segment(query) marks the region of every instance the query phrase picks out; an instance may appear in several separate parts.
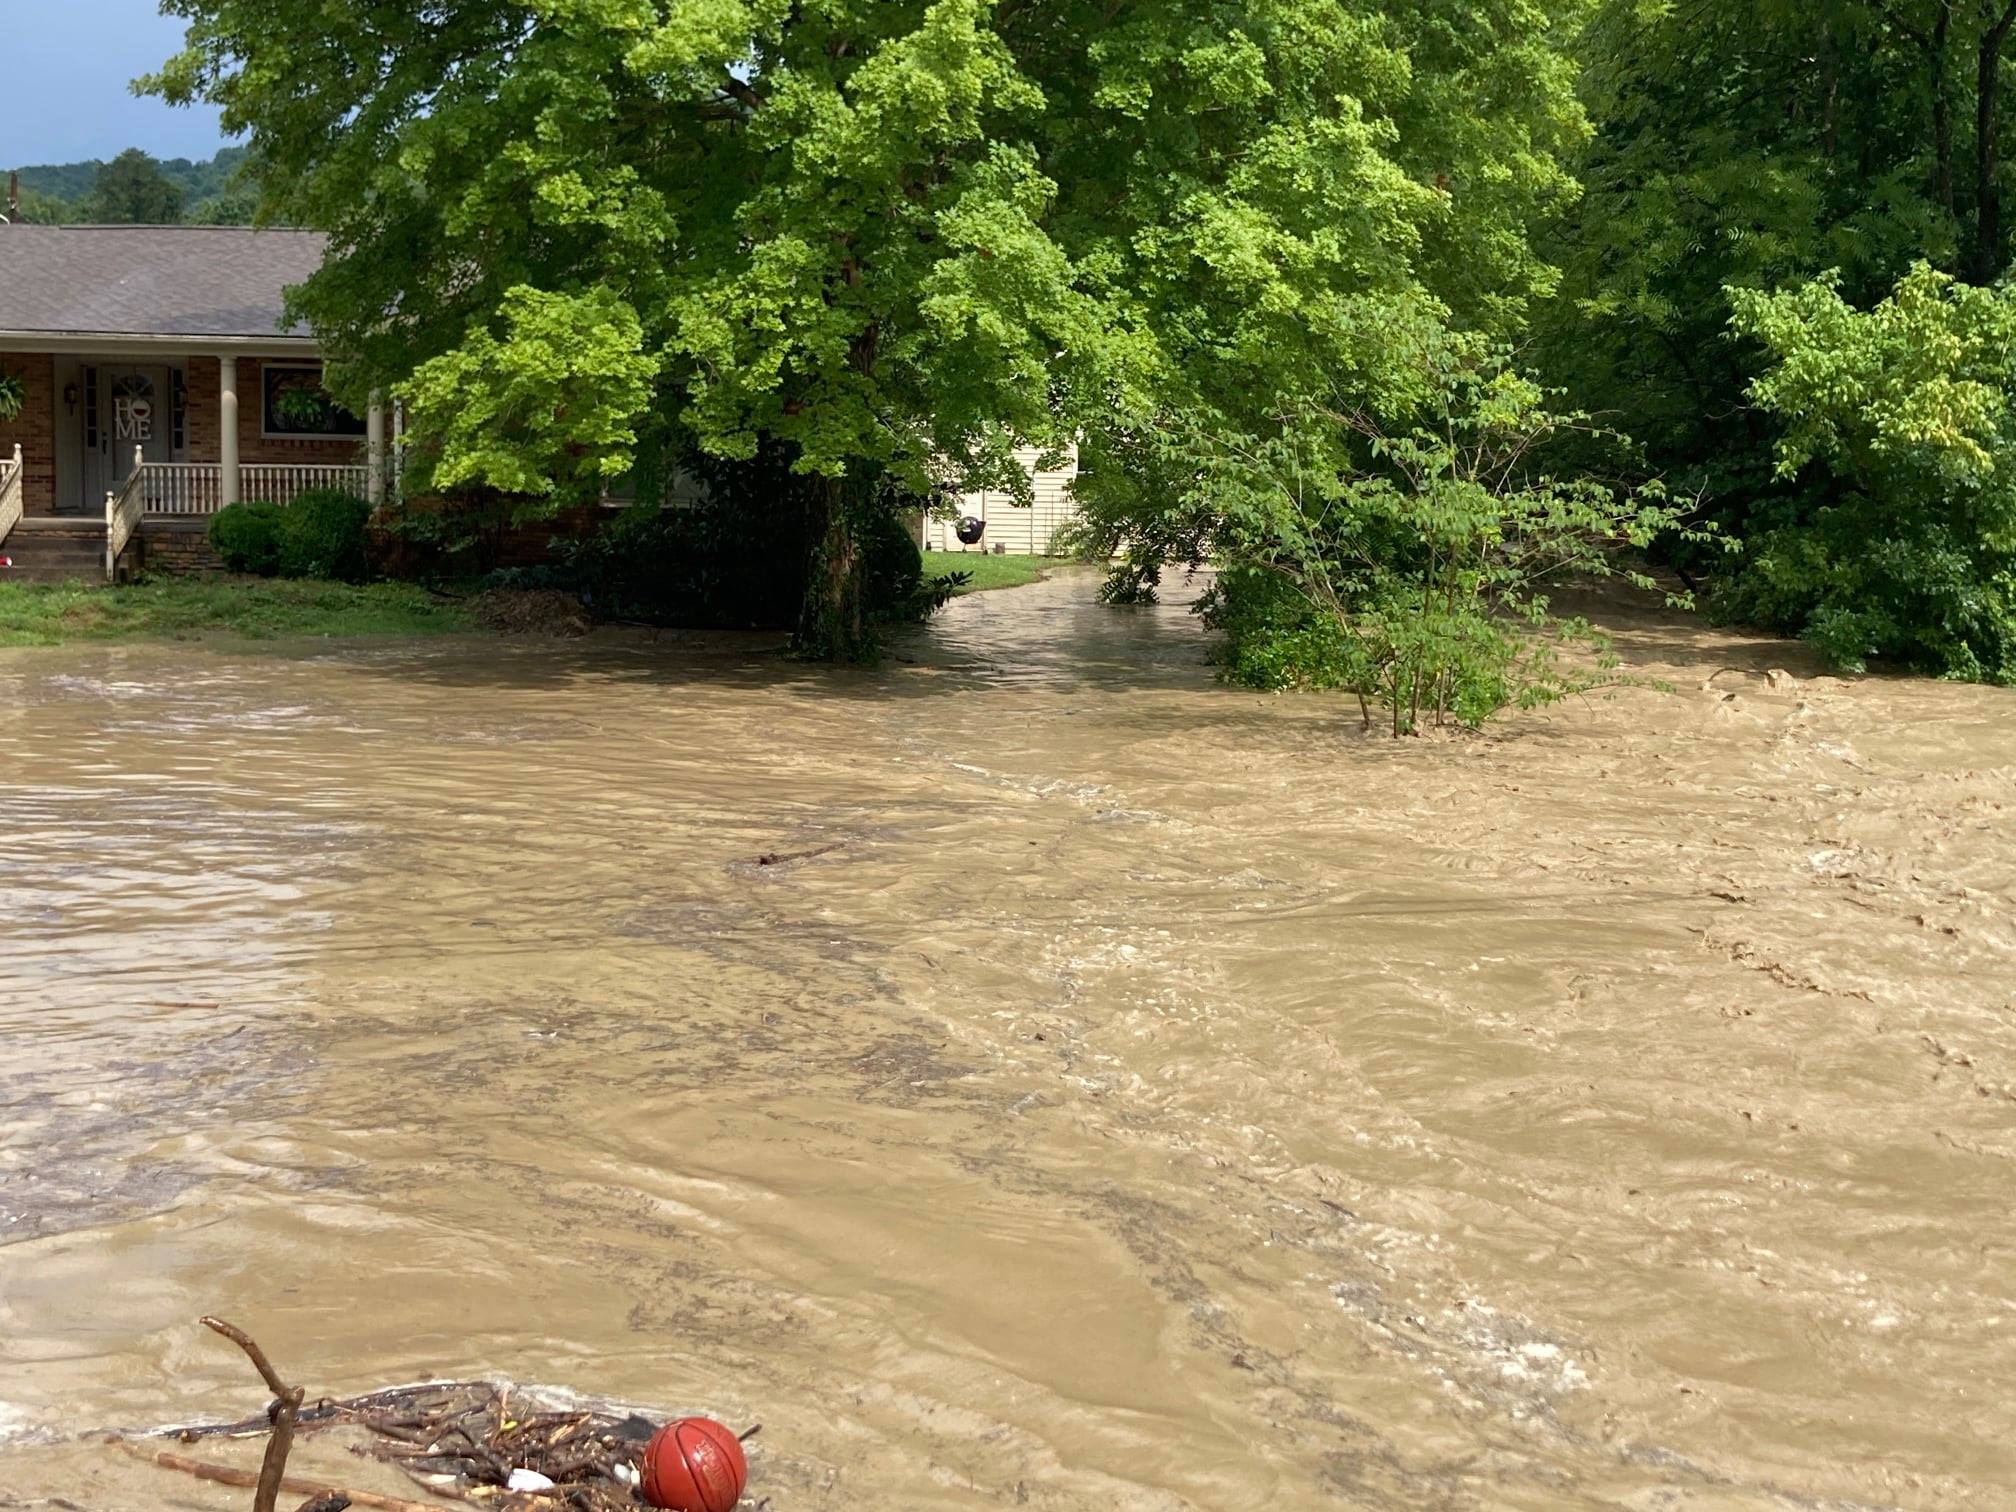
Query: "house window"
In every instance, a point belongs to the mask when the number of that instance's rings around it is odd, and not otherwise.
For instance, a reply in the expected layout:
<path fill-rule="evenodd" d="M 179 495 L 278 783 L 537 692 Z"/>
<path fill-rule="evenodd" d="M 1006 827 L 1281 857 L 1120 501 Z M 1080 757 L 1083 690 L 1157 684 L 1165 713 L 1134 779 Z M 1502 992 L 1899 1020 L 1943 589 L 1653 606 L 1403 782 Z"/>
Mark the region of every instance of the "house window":
<path fill-rule="evenodd" d="M 262 431 L 267 438 L 316 439 L 330 437 L 362 437 L 366 432 L 365 422 L 334 401 L 322 386 L 322 371 L 320 366 L 267 364 L 262 367 Z"/>

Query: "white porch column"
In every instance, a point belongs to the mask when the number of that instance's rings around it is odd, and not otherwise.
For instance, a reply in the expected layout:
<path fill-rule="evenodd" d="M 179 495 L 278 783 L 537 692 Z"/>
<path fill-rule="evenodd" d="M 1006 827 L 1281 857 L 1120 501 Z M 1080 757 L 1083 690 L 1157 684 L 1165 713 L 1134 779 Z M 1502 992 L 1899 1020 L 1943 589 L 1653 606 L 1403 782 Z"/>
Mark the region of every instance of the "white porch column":
<path fill-rule="evenodd" d="M 367 411 L 367 499 L 375 509 L 384 502 L 386 490 L 386 415 L 382 397 L 377 391 L 373 391 Z"/>
<path fill-rule="evenodd" d="M 220 427 L 219 452 L 221 479 L 221 505 L 228 506 L 240 502 L 241 494 L 237 358 L 231 354 L 220 357 L 219 423 Z"/>

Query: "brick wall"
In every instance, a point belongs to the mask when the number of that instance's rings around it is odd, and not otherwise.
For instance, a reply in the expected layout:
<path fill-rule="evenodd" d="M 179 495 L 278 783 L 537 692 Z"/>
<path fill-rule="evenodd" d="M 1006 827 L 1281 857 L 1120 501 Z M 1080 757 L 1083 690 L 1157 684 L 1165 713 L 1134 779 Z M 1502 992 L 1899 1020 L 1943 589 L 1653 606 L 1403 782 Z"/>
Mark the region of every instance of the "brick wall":
<path fill-rule="evenodd" d="M 262 433 L 263 380 L 261 359 L 239 357 L 237 364 L 240 461 L 246 464 L 350 464 L 364 461 L 364 438 L 341 437 L 306 439 L 265 437 Z M 191 357 L 186 364 L 186 413 L 188 460 L 199 462 L 220 461 L 221 364 L 215 357 Z"/>
<path fill-rule="evenodd" d="M 502 528 L 458 566 L 465 570 L 531 566 L 551 560 L 554 539 L 581 539 L 606 526 L 613 517 L 611 511 L 591 504 L 542 521 Z M 148 573 L 177 576 L 224 571 L 223 563 L 208 542 L 208 518 L 155 518 L 143 520 L 137 536 L 137 563 L 122 557 L 122 565 L 143 565 Z M 373 569 L 397 577 L 410 577 L 440 570 L 448 561 L 403 538 L 378 531 L 371 542 Z M 413 501 L 419 509 L 440 508 L 441 500 Z"/>
<path fill-rule="evenodd" d="M 142 562 L 149 573 L 178 576 L 223 570 L 223 563 L 208 543 L 207 520 L 147 520 L 142 523 L 138 537 Z"/>
<path fill-rule="evenodd" d="M 458 516 L 442 523 L 441 534 L 468 542 L 464 550 L 449 552 L 426 539 L 432 533 L 374 528 L 370 555 L 375 569 L 393 577 L 422 577 L 441 572 L 482 573 L 494 568 L 531 566 L 552 561 L 554 540 L 579 540 L 597 532 L 616 518 L 615 512 L 596 504 L 582 505 L 551 517 L 509 524 L 510 502 L 494 494 L 470 494 L 453 503 L 437 495 L 416 495 L 401 500 L 399 514 L 408 522 L 427 516 Z"/>
<path fill-rule="evenodd" d="M 54 391 L 54 358 L 48 353 L 0 353 L 0 367 L 24 379 L 27 387 L 26 403 L 21 416 L 10 422 L 0 422 L 0 450 L 10 457 L 14 444 L 21 444 L 24 454 L 24 506 L 27 513 L 46 514 L 53 511 L 55 496 L 55 418 L 59 397 Z"/>

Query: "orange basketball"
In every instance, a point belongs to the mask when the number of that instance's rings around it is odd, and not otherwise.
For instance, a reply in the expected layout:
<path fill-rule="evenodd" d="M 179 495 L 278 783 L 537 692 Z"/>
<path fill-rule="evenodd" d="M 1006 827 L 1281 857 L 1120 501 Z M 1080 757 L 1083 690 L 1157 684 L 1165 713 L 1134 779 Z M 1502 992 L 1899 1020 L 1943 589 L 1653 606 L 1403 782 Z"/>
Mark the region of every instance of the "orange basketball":
<path fill-rule="evenodd" d="M 659 1429 L 646 1446 L 641 1469 L 641 1492 L 647 1504 L 674 1512 L 733 1512 L 747 1483 L 746 1459 L 737 1436 L 721 1423 L 705 1418 L 684 1418 Z"/>

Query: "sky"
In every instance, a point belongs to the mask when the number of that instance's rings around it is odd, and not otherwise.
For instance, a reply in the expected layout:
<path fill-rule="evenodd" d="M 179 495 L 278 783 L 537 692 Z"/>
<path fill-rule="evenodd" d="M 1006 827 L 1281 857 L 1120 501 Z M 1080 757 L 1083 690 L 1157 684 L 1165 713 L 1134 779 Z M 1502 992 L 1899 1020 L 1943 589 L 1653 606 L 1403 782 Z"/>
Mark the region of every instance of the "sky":
<path fill-rule="evenodd" d="M 0 164 L 8 167 L 110 158 L 128 146 L 140 146 L 158 157 L 208 158 L 227 142 L 218 129 L 215 113 L 205 108 L 172 108 L 156 99 L 135 99 L 127 88 L 133 78 L 156 67 L 180 46 L 183 22 L 158 14 L 158 0 L 0 0 L 0 36 L 4 36 L 4 81 L 0 81 Z"/>

